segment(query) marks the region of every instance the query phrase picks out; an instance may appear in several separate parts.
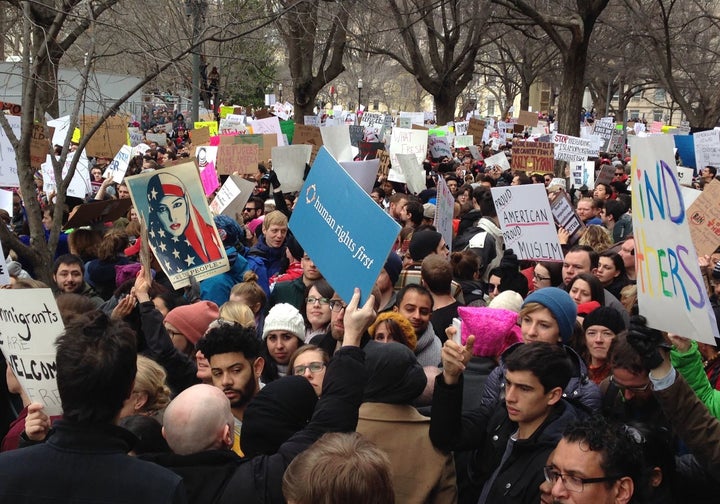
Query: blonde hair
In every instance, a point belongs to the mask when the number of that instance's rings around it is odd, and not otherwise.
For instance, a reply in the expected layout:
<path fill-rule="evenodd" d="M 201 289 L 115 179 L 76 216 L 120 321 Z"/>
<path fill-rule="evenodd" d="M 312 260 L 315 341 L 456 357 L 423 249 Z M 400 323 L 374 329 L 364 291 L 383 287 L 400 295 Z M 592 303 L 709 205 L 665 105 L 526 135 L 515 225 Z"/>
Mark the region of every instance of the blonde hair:
<path fill-rule="evenodd" d="M 598 253 L 602 252 L 613 246 L 613 240 L 605 227 L 598 225 L 589 225 L 578 241 L 578 245 L 585 245 L 589 246 Z"/>
<path fill-rule="evenodd" d="M 260 309 L 264 308 L 267 298 L 267 297 L 264 291 L 257 281 L 258 277 L 256 273 L 249 269 L 243 276 L 243 282 L 240 283 L 233 286 L 230 295 L 244 296 L 248 306 L 252 306 L 260 302 Z"/>
<path fill-rule="evenodd" d="M 262 227 L 263 231 L 267 231 L 270 227 L 274 225 L 288 227 L 288 220 L 285 214 L 278 210 L 273 210 L 265 215 Z"/>
<path fill-rule="evenodd" d="M 221 306 L 219 310 L 219 321 L 233 322 L 247 328 L 254 328 L 256 324 L 254 314 L 250 308 L 244 303 L 235 301 L 228 301 Z"/>
<path fill-rule="evenodd" d="M 134 392 L 139 392 L 147 394 L 147 400 L 140 413 L 147 415 L 153 415 L 163 410 L 169 404 L 171 391 L 166 383 L 167 375 L 163 367 L 151 359 L 141 355 L 137 355 L 137 372 L 135 380 Z"/>

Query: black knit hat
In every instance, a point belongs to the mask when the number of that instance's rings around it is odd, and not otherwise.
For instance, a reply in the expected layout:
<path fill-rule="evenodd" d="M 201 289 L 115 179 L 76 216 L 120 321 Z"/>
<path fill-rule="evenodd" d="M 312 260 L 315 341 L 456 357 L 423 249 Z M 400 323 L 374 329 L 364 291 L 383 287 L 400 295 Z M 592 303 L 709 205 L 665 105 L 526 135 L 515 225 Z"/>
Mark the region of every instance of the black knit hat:
<path fill-rule="evenodd" d="M 413 261 L 422 261 L 427 256 L 435 252 L 443 236 L 439 232 L 430 230 L 424 230 L 422 231 L 414 232 L 409 245 L 409 252 Z"/>
<path fill-rule="evenodd" d="M 617 310 L 610 307 L 602 306 L 587 314 L 583 321 L 583 330 L 586 331 L 591 326 L 595 325 L 605 327 L 612 331 L 616 335 L 627 328 L 621 313 Z"/>

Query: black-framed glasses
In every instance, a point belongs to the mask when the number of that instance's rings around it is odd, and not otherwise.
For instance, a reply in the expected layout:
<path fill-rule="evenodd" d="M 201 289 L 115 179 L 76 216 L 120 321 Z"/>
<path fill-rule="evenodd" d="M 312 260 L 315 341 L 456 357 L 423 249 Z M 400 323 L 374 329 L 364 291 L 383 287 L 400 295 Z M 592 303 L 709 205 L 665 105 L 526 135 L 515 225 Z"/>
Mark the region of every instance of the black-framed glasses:
<path fill-rule="evenodd" d="M 583 492 L 585 484 L 591 484 L 604 482 L 615 481 L 621 478 L 619 475 L 594 478 L 582 478 L 575 476 L 561 473 L 551 466 L 546 466 L 542 468 L 546 481 L 554 485 L 558 479 L 562 480 L 563 484 L 568 491 L 579 493 Z"/>
<path fill-rule="evenodd" d="M 537 281 L 550 281 L 551 279 L 551 277 L 545 277 L 540 275 L 536 273 L 533 273 L 533 278 Z"/>
<path fill-rule="evenodd" d="M 622 392 L 628 390 L 634 393 L 638 393 L 647 391 L 650 386 L 649 380 L 644 386 L 640 387 L 634 387 L 622 385 L 617 382 L 613 375 L 610 375 L 609 379 L 610 383 L 614 385 Z"/>
<path fill-rule="evenodd" d="M 246 207 L 241 211 L 245 212 L 246 211 L 248 212 L 253 211 L 253 212 L 257 210 L 258 209 L 250 207 Z"/>
<path fill-rule="evenodd" d="M 293 371 L 295 375 L 303 375 L 307 369 L 313 374 L 320 372 L 325 367 L 325 363 L 321 362 L 312 362 L 306 365 L 299 365 L 294 367 Z"/>
<path fill-rule="evenodd" d="M 322 297 L 313 297 L 311 296 L 306 298 L 306 302 L 308 305 L 312 305 L 316 303 L 317 303 L 321 305 L 326 305 L 330 304 L 330 300 L 328 298 Z"/>
<path fill-rule="evenodd" d="M 339 312 L 345 309 L 348 306 L 341 300 L 330 300 L 329 303 L 331 310 L 335 312 Z"/>

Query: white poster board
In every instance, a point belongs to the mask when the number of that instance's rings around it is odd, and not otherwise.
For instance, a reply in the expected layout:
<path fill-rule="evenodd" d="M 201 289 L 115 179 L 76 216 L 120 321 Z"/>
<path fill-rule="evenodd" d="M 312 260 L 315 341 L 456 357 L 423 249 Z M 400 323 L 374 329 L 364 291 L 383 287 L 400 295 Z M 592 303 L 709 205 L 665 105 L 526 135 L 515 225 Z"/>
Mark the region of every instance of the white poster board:
<path fill-rule="evenodd" d="M 242 223 L 242 210 L 251 196 L 256 184 L 247 180 L 238 175 L 229 175 L 209 206 L 214 215 L 226 215 Z"/>
<path fill-rule="evenodd" d="M 416 155 L 410 154 L 398 154 L 397 157 L 399 165 L 398 167 L 405 179 L 410 191 L 416 194 L 419 193 L 426 188 L 425 170 L 422 167 L 417 161 Z"/>
<path fill-rule="evenodd" d="M 366 193 L 371 194 L 377 175 L 380 163 L 380 158 L 375 159 L 356 161 L 344 161 L 339 163 L 345 170 Z"/>
<path fill-rule="evenodd" d="M 595 179 L 595 161 L 577 161 L 570 163 L 572 185 L 576 188 L 580 188 L 584 185 L 590 190 L 594 189 Z"/>
<path fill-rule="evenodd" d="M 323 144 L 329 152 L 338 162 L 345 161 L 353 161 L 353 156 L 349 128 L 345 123 L 340 125 L 320 127 L 320 130 L 323 142 Z"/>
<path fill-rule="evenodd" d="M 453 230 L 452 224 L 455 200 L 443 177 L 438 176 L 437 185 L 436 212 L 433 224 L 443 237 L 451 253 L 452 252 Z"/>
<path fill-rule="evenodd" d="M 720 166 L 720 130 L 713 130 L 698 132 L 692 134 L 695 151 L 696 167 L 699 173 L 705 166 L 711 165 L 714 166 Z"/>
<path fill-rule="evenodd" d="M 312 146 L 305 144 L 274 147 L 271 150 L 273 172 L 275 171 L 281 184 L 281 188 L 283 192 L 291 192 L 298 191 L 303 185 L 303 176 L 306 164 L 310 162 Z"/>
<path fill-rule="evenodd" d="M 103 178 L 113 177 L 113 182 L 121 183 L 127 171 L 131 157 L 132 147 L 125 144 L 118 152 L 111 163 L 109 163 L 103 175 Z"/>
<path fill-rule="evenodd" d="M 502 171 L 510 170 L 511 168 L 510 164 L 504 151 L 500 151 L 499 153 L 488 157 L 484 159 L 484 165 L 487 167 L 499 166 Z"/>
<path fill-rule="evenodd" d="M 11 187 L 19 187 L 19 182 L 16 155 L 15 151 L 3 128 L 0 128 L 0 186 Z M 6 118 L 16 138 L 20 140 L 21 132 L 20 116 L 5 115 Z"/>

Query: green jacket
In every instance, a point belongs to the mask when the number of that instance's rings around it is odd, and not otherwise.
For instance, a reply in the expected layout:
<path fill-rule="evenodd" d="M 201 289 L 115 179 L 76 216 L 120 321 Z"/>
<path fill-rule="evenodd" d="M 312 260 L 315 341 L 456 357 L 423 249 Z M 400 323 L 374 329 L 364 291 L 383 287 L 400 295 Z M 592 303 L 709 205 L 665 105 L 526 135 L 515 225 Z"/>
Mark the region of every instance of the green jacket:
<path fill-rule="evenodd" d="M 670 354 L 672 364 L 676 369 L 684 378 L 699 398 L 705 405 L 714 417 L 720 418 L 720 391 L 713 388 L 708 379 L 703 366 L 702 357 L 700 353 L 696 342 L 692 340 L 690 349 L 686 352 L 681 352 L 673 348 Z"/>

